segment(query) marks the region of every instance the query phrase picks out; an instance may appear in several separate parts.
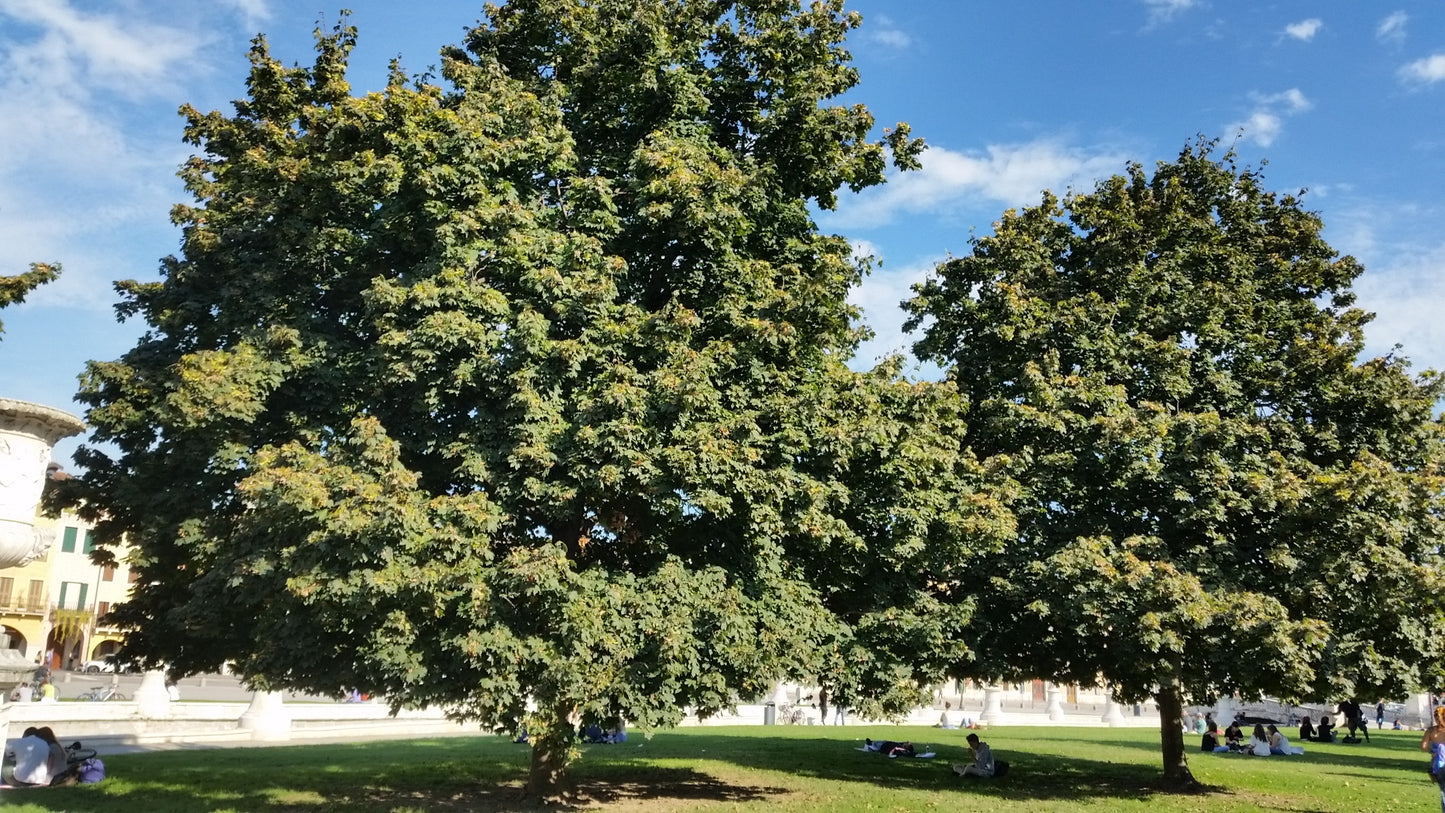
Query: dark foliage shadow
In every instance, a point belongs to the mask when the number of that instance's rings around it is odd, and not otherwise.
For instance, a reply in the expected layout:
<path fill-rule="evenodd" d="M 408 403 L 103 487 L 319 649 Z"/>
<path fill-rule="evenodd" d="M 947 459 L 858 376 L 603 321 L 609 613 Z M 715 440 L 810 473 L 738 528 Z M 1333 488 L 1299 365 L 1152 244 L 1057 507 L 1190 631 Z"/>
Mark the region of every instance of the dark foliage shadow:
<path fill-rule="evenodd" d="M 934 759 L 894 758 L 856 750 L 850 741 L 830 738 L 787 738 L 791 759 L 771 749 L 758 747 L 758 738 L 710 734 L 707 752 L 696 755 L 755 770 L 776 771 L 832 782 L 855 782 L 885 788 L 943 792 L 1004 799 L 1041 801 L 1104 798 L 1144 801 L 1166 790 L 1159 783 L 1158 769 L 1132 764 L 995 750 L 997 756 L 1010 762 L 1010 775 L 996 779 L 964 778 L 954 774 L 951 763 L 968 759 L 964 747 L 947 742 L 934 748 L 938 755 Z M 617 765 L 634 761 L 626 756 L 613 761 Z M 848 749 L 849 755 L 839 757 L 839 749 Z"/>
<path fill-rule="evenodd" d="M 565 811 L 609 805 L 625 808 L 648 801 L 749 803 L 787 792 L 786 788 L 741 786 L 724 782 L 691 768 L 663 768 L 648 764 L 601 771 L 580 771 L 563 798 L 540 802 L 523 791 L 529 751 L 488 738 L 408 742 L 406 762 L 383 768 L 366 753 L 396 745 L 364 744 L 248 749 L 243 760 L 229 760 L 227 748 L 166 754 L 165 776 L 152 784 L 145 781 L 147 755 L 121 755 L 108 760 L 111 776 L 126 776 L 130 780 L 122 794 L 111 779 L 93 786 L 5 791 L 4 805 L 29 805 L 41 811 L 92 813 L 113 811 L 121 794 L 129 806 L 140 806 L 157 813 L 228 810 L 295 812 L 323 810 L 385 811 L 406 808 L 453 813 L 495 813 L 538 809 Z M 298 801 L 277 801 L 291 795 Z"/>
<path fill-rule="evenodd" d="M 774 737 L 711 730 L 705 736 L 666 734 L 622 746 L 588 746 L 571 771 L 573 786 L 566 797 L 545 807 L 549 810 L 573 810 L 601 806 L 622 810 L 652 802 L 753 802 L 788 794 L 782 774 L 890 789 L 937 792 L 946 806 L 948 796 L 1033 802 L 1046 809 L 1053 800 L 1143 802 L 1175 792 L 1161 785 L 1158 764 L 1140 764 L 1132 755 L 1138 748 L 1158 753 L 1153 743 L 1051 731 L 1049 740 L 1086 743 L 1093 758 L 1016 750 L 1000 730 L 994 752 L 1012 765 L 1008 776 L 990 780 L 957 777 L 950 764 L 968 759 L 962 732 L 931 732 L 936 759 L 891 758 L 855 750 L 866 731 L 821 734 L 792 730 Z M 389 811 L 398 808 L 489 813 L 538 808 L 523 792 L 530 750 L 499 738 L 481 737 L 245 750 L 244 759 L 225 749 L 174 752 L 163 755 L 121 755 L 107 760 L 112 776 L 125 779 L 96 786 L 6 792 L 5 804 L 31 804 L 35 810 L 110 813 L 123 796 L 126 806 L 158 813 L 223 810 L 272 811 Z M 1362 778 L 1410 787 L 1416 775 L 1424 782 L 1424 759 L 1413 742 L 1400 740 L 1369 747 L 1319 745 L 1300 757 L 1270 757 L 1270 761 L 1297 760 L 1325 766 L 1339 779 Z M 706 767 L 659 767 L 657 759 L 705 760 L 781 776 L 775 783 L 749 776 L 746 785 L 708 774 Z M 1265 758 L 1189 752 L 1195 770 L 1208 763 L 1215 778 L 1228 762 Z M 1200 791 L 1232 797 L 1228 788 L 1206 787 Z M 1117 760 L 1124 748 L 1131 752 L 1131 762 Z"/>

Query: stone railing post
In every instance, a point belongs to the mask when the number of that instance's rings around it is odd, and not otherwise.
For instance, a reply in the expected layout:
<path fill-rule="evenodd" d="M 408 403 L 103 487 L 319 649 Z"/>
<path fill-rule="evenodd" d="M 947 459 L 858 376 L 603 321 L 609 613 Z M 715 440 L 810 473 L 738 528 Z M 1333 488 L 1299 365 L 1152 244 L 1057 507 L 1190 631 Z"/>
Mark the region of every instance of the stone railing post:
<path fill-rule="evenodd" d="M 248 708 L 238 720 L 239 728 L 252 731 L 252 739 L 264 741 L 282 741 L 291 739 L 292 719 L 285 706 L 282 693 L 278 691 L 263 692 L 258 691 L 253 694 L 252 700 Z"/>
<path fill-rule="evenodd" d="M 1101 718 L 1101 721 L 1111 727 L 1117 727 L 1125 725 L 1125 718 L 1119 705 L 1111 697 L 1106 703 L 1105 711 Z"/>
<path fill-rule="evenodd" d="M 142 677 L 141 682 L 134 695 L 134 700 L 137 704 L 137 713 L 144 718 L 166 718 L 170 716 L 171 700 L 165 685 L 165 673 L 161 670 L 147 670 Z"/>
<path fill-rule="evenodd" d="M 1000 725 L 1004 723 L 1006 718 L 1002 708 L 1002 688 L 998 686 L 986 686 L 985 691 L 984 708 L 979 717 L 979 721 L 991 725 Z"/>
<path fill-rule="evenodd" d="M 1065 716 L 1061 701 L 1063 694 L 1063 690 L 1055 686 L 1047 690 L 1047 697 L 1048 701 L 1047 710 L 1048 718 L 1052 721 L 1058 722 L 1064 720 Z"/>

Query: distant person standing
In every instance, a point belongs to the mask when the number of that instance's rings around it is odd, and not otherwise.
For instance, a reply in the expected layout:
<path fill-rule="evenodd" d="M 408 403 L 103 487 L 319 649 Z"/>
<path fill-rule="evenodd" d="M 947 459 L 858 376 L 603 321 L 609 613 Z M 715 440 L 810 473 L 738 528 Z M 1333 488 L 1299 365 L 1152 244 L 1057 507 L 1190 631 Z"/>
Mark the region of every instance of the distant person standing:
<path fill-rule="evenodd" d="M 1357 699 L 1352 698 L 1339 705 L 1338 710 L 1346 716 L 1346 723 L 1349 729 L 1349 736 L 1346 742 L 1358 742 L 1356 735 L 1357 730 L 1364 734 L 1365 742 L 1370 741 L 1367 725 L 1364 716 L 1363 708 Z"/>
<path fill-rule="evenodd" d="M 1376 706 L 1377 730 L 1383 729 L 1385 720 L 1385 704 L 1381 699 Z"/>

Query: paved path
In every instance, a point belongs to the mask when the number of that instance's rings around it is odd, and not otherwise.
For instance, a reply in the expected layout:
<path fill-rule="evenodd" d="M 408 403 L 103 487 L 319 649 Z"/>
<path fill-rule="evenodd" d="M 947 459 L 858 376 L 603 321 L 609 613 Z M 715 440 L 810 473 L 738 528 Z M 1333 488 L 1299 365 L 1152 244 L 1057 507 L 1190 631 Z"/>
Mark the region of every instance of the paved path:
<path fill-rule="evenodd" d="M 254 692 L 247 688 L 234 676 L 210 674 L 183 678 L 178 684 L 182 700 L 249 702 Z M 72 698 L 97 686 L 116 684 L 121 692 L 132 697 L 141 680 L 141 675 L 102 673 L 92 673 L 58 670 L 52 675 L 61 698 Z M 339 698 L 297 692 L 285 692 L 284 700 L 315 702 L 333 701 Z"/>

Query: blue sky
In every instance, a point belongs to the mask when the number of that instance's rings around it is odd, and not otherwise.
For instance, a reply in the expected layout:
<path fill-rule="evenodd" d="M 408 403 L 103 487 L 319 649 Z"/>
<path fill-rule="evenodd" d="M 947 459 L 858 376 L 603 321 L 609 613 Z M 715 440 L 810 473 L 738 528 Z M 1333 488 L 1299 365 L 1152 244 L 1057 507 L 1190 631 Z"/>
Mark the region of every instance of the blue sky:
<path fill-rule="evenodd" d="M 882 263 L 854 294 L 878 336 L 861 350 L 864 361 L 908 346 L 896 305 L 939 259 L 967 253 L 969 235 L 987 233 L 1003 209 L 1037 203 L 1040 190 L 1084 189 L 1135 160 L 1148 164 L 1172 157 L 1197 134 L 1220 137 L 1252 165 L 1267 159 L 1266 184 L 1279 192 L 1307 189 L 1306 205 L 1323 216 L 1331 244 L 1365 263 L 1359 302 L 1378 316 L 1367 330 L 1373 355 L 1399 344 L 1420 369 L 1445 365 L 1445 196 L 1445 2 L 1256 2 L 1233 0 L 1040 0 L 1024 3 L 957 0 L 853 0 L 866 22 L 849 43 L 863 80 L 846 101 L 867 103 L 882 126 L 904 119 L 931 145 L 921 170 L 843 201 L 819 223 L 876 255 Z M 133 343 L 141 327 L 115 321 L 113 280 L 155 278 L 159 258 L 178 249 L 178 233 L 167 222 L 170 205 L 186 200 L 174 170 L 191 152 L 180 140 L 179 104 L 225 109 L 242 93 L 248 40 L 262 31 L 285 62 L 309 62 L 311 35 L 324 4 L 251 0 L 0 0 L 0 273 L 18 273 L 32 260 L 63 263 L 63 278 L 0 313 L 0 395 L 79 411 L 71 400 L 86 359 L 115 359 Z M 440 46 L 458 41 L 480 12 L 481 2 L 346 0 L 361 34 L 350 74 L 356 92 L 378 89 L 393 55 L 414 73 L 436 63 Z M 56 452 L 63 463 L 77 442 L 68 440 Z"/>

